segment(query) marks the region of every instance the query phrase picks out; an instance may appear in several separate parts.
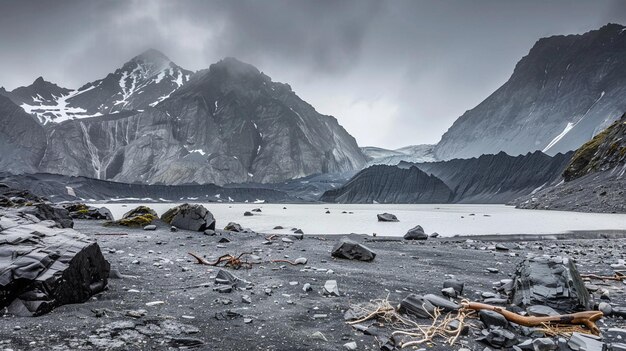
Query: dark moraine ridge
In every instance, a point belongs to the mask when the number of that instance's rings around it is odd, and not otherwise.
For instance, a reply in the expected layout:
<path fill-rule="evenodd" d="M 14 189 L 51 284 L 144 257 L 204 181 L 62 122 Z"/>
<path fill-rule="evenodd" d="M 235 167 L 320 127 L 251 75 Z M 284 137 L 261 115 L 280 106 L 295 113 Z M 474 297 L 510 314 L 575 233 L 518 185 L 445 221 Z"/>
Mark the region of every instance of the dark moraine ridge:
<path fill-rule="evenodd" d="M 377 165 L 363 170 L 357 174 L 341 188 L 326 191 L 319 200 L 326 202 L 347 203 L 446 203 L 452 201 L 453 193 L 447 185 L 435 176 L 427 174 L 415 167 L 404 169 L 393 166 Z"/>
<path fill-rule="evenodd" d="M 230 187 L 226 188 L 212 184 L 162 185 L 134 184 L 113 182 L 83 177 L 75 177 L 52 174 L 45 174 L 41 173 L 35 174 L 13 175 L 6 173 L 0 173 L 0 182 L 15 188 L 26 189 L 39 196 L 44 196 L 55 202 L 64 201 L 91 200 L 104 201 L 117 198 L 135 198 L 144 201 L 148 198 L 158 201 L 171 201 L 230 202 L 229 198 L 236 202 L 253 202 L 257 200 L 263 200 L 267 202 L 282 203 L 300 201 L 281 191 L 263 188 Z"/>
<path fill-rule="evenodd" d="M 536 152 L 514 157 L 503 152 L 493 155 L 483 155 L 477 158 L 463 159 L 456 159 L 448 161 L 415 164 L 419 169 L 440 179 L 453 190 L 454 194 L 453 202 L 462 203 L 506 203 L 516 198 L 530 193 L 539 187 L 546 186 L 558 178 L 570 160 L 572 153 L 558 154 L 552 157 L 540 152 Z M 410 167 L 414 164 L 401 163 L 398 167 Z"/>

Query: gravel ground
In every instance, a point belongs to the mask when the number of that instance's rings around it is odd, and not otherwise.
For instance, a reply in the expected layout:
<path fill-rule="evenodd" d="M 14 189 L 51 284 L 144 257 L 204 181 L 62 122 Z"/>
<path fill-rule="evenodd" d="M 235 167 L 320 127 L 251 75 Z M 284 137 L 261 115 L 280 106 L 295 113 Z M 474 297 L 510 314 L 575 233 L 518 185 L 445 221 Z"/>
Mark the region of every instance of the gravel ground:
<path fill-rule="evenodd" d="M 307 235 L 303 240 L 275 238 L 267 246 L 265 236 L 260 234 L 226 233 L 211 236 L 185 231 L 170 232 L 169 227 L 161 226 L 155 231 L 101 226 L 102 222 L 78 220 L 74 228 L 97 239 L 117 278 L 109 280 L 109 288 L 86 303 L 62 306 L 46 315 L 32 318 L 4 315 L 0 320 L 0 349 L 29 350 L 105 349 L 136 350 L 148 349 L 163 350 L 191 347 L 206 350 L 337 350 L 354 341 L 358 350 L 379 350 L 381 336 L 391 331 L 385 326 L 378 326 L 379 336 L 366 335 L 346 324 L 343 315 L 350 305 L 387 297 L 395 304 L 411 293 L 440 295 L 443 281 L 452 276 L 465 283 L 464 299 L 480 300 L 482 292 L 493 292 L 493 282 L 512 277 L 516 265 L 528 254 L 551 254 L 566 255 L 577 260 L 580 272 L 614 274 L 610 265 L 626 258 L 625 233 L 612 233 L 611 239 L 590 239 L 522 241 L 523 237 L 509 237 L 508 251 L 494 250 L 493 242 L 462 238 L 453 238 L 411 242 L 396 239 L 352 236 L 378 253 L 372 263 L 331 258 L 330 251 L 337 237 Z M 254 253 L 263 262 L 248 269 L 226 270 L 251 283 L 251 289 L 222 293 L 212 290 L 217 286 L 214 281 L 219 268 L 196 264 L 189 252 L 204 255 L 210 260 L 224 254 Z M 611 304 L 626 306 L 624 282 L 593 282 L 609 291 Z M 326 297 L 322 292 L 326 280 L 336 280 L 341 294 L 337 297 Z M 461 341 L 468 349 L 481 350 L 486 346 L 476 341 L 473 332 Z M 603 328 L 624 326 L 624 319 L 609 317 L 598 323 Z M 274 259 L 295 259 L 301 257 L 308 259 L 306 266 L 268 262 Z M 451 347 L 436 343 L 426 346 L 430 350 L 458 350 L 462 344 Z M 603 233 L 590 233 L 584 237 L 598 238 Z M 605 341 L 620 341 L 615 337 L 605 335 Z M 307 282 L 312 288 L 311 292 L 302 291 Z M 225 238 L 231 242 L 220 243 Z"/>

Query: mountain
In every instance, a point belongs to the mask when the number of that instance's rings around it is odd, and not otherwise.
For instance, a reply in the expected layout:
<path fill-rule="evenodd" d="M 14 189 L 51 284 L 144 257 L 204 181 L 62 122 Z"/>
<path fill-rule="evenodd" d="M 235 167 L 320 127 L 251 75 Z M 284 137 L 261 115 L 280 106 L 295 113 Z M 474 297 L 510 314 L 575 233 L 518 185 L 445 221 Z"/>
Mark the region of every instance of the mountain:
<path fill-rule="evenodd" d="M 536 151 L 525 155 L 511 156 L 503 152 L 493 155 L 483 155 L 477 158 L 465 159 L 458 159 L 429 163 L 412 164 L 402 163 L 399 167 L 416 167 L 428 174 L 432 174 L 442 180 L 454 193 L 453 202 L 460 203 L 506 203 L 516 198 L 538 190 L 543 187 L 558 179 L 570 160 L 572 153 L 564 154 L 558 154 L 552 157 Z"/>
<path fill-rule="evenodd" d="M 136 110 L 156 105 L 189 80 L 192 72 L 181 68 L 160 52 L 151 49 L 135 57 L 104 78 L 84 85 L 78 89 L 74 90 L 62 88 L 39 77 L 31 86 L 17 88 L 9 92 L 0 90 L 0 94 L 10 98 L 27 112 L 36 116 L 41 124 L 58 123 L 72 119 L 86 118 L 110 114 L 126 110 Z"/>
<path fill-rule="evenodd" d="M 435 155 L 438 159 L 467 158 L 503 151 L 513 156 L 539 150 L 551 155 L 576 149 L 607 127 L 626 111 L 626 72 L 623 68 L 626 64 L 626 27 L 615 24 L 608 24 L 602 28 L 579 35 L 556 36 L 540 39 L 525 57 L 519 61 L 508 81 L 476 107 L 464 113 L 442 137 L 435 149 Z"/>
<path fill-rule="evenodd" d="M 0 95 L 0 170 L 13 173 L 33 172 L 37 170 L 39 162 L 42 158 L 45 152 L 46 146 L 46 134 L 43 128 L 35 121 L 33 117 L 25 112 L 8 98 L 4 96 Z"/>
<path fill-rule="evenodd" d="M 348 182 L 339 188 L 326 191 L 319 200 L 326 202 L 339 203 L 447 203 L 452 199 L 453 194 L 449 187 L 436 177 L 425 173 L 416 167 L 405 169 L 393 166 L 377 165 L 365 169 L 358 173 Z"/>
<path fill-rule="evenodd" d="M 432 162 L 436 161 L 433 152 L 435 145 L 428 145 L 425 144 L 421 145 L 413 145 L 394 150 L 390 150 L 377 147 L 362 147 L 361 150 L 365 155 L 369 165 L 383 164 L 386 165 L 396 165 L 403 161 L 416 163 L 423 162 Z"/>
<path fill-rule="evenodd" d="M 189 77 L 188 72 L 170 62 L 164 55 L 151 50 L 134 58 L 104 79 L 88 84 L 57 99 L 65 109 L 59 110 L 50 118 L 50 109 L 43 113 L 33 112 L 45 126 L 45 151 L 38 162 L 36 171 L 132 183 L 167 184 L 206 183 L 222 184 L 251 182 L 274 183 L 321 173 L 339 173 L 363 168 L 365 159 L 352 136 L 332 117 L 319 114 L 313 107 L 299 98 L 287 84 L 274 82 L 253 66 L 231 58 L 225 59 Z M 19 88 L 9 94 L 15 99 Z M 33 91 L 32 86 L 18 91 Z M 73 114 L 68 111 L 83 111 Z"/>
<path fill-rule="evenodd" d="M 563 177 L 549 186 L 536 193 L 518 199 L 513 202 L 520 208 L 570 210 L 588 212 L 615 212 L 626 213 L 626 115 L 622 115 L 622 117 L 608 128 L 580 147 L 575 153 L 563 173 Z"/>

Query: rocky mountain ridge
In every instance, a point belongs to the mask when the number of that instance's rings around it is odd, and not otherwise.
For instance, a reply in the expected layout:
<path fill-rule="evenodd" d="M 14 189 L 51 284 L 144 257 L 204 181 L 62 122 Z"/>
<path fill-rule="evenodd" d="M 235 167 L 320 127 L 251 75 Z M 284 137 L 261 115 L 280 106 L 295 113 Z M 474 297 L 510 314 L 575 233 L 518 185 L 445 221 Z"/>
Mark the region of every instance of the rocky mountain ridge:
<path fill-rule="evenodd" d="M 261 183 L 278 182 L 320 173 L 343 172 L 361 168 L 366 162 L 354 139 L 333 117 L 322 115 L 296 95 L 289 85 L 275 82 L 253 66 L 230 57 L 192 75 L 167 59 L 163 54 L 151 50 L 134 58 L 106 78 L 87 84 L 75 91 L 59 88 L 39 78 L 33 86 L 16 89 L 6 95 L 35 116 L 44 127 L 46 137 L 28 140 L 37 150 L 44 144 L 45 151 L 23 165 L 12 167 L 13 172 L 46 172 L 131 183 L 167 184 L 206 183 L 220 184 L 254 182 Z M 41 86 L 50 90 L 49 94 L 37 93 L 45 100 L 31 110 L 26 92 L 42 91 Z M 50 97 L 57 104 L 48 109 Z"/>
<path fill-rule="evenodd" d="M 555 155 L 551 157 L 540 152 L 514 157 L 501 153 L 494 155 L 486 155 L 476 158 L 414 164 L 402 161 L 398 166 L 372 166 L 360 172 L 340 188 L 327 191 L 319 200 L 329 202 L 354 203 L 391 202 L 398 199 L 404 203 L 506 203 L 520 196 L 535 192 L 559 178 L 561 173 L 568 163 L 572 153 Z M 443 189 L 442 184 L 448 189 L 447 194 Z"/>
<path fill-rule="evenodd" d="M 415 167 L 405 169 L 393 166 L 381 165 L 374 165 L 361 171 L 340 188 L 329 190 L 324 193 L 320 199 L 325 202 L 344 203 L 448 203 L 453 197 L 453 192 L 439 178 L 427 174 Z"/>
<path fill-rule="evenodd" d="M 539 150 L 551 155 L 576 149 L 606 128 L 626 111 L 626 74 L 622 68 L 626 62 L 626 27 L 615 24 L 609 24 L 601 28 L 579 35 L 555 36 L 541 39 L 533 46 L 528 55 L 519 61 L 510 79 L 480 104 L 462 115 L 444 135 L 435 149 L 435 155 L 438 159 L 467 158 L 503 151 L 513 156 Z"/>

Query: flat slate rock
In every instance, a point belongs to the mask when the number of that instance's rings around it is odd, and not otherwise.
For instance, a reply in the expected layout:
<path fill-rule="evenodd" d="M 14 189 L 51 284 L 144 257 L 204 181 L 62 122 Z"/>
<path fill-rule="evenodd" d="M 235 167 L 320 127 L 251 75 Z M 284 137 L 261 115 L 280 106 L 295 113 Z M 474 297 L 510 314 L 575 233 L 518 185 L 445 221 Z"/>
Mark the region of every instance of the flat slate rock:
<path fill-rule="evenodd" d="M 354 260 L 368 261 L 372 261 L 376 257 L 376 253 L 372 250 L 366 246 L 356 242 L 347 238 L 343 238 L 338 242 L 336 243 L 331 252 L 332 257 Z"/>
<path fill-rule="evenodd" d="M 162 215 L 161 219 L 165 222 L 180 229 L 195 231 L 203 231 L 207 229 L 215 230 L 216 221 L 212 213 L 203 206 L 198 204 L 189 204 L 185 203 L 169 210 Z"/>
<path fill-rule="evenodd" d="M 56 222 L 60 227 L 65 228 L 73 228 L 74 224 L 69 212 L 65 209 L 61 207 L 54 206 L 46 203 L 38 203 L 30 206 L 21 207 L 19 211 L 23 213 L 27 213 L 32 215 L 36 217 L 41 220 L 52 220 Z"/>
<path fill-rule="evenodd" d="M 435 315 L 434 314 L 436 307 L 422 296 L 415 294 L 410 294 L 405 298 L 401 301 L 399 311 L 402 313 L 409 314 L 423 319 L 430 318 Z"/>
<path fill-rule="evenodd" d="M 0 211 L 0 308 L 7 307 L 9 313 L 22 316 L 34 316 L 44 314 L 61 305 L 86 301 L 93 295 L 101 292 L 107 287 L 110 265 L 103 256 L 98 244 L 75 230 L 68 228 L 59 228 L 59 224 L 51 220 L 42 221 L 33 215 L 16 210 L 14 211 Z"/>
<path fill-rule="evenodd" d="M 526 307 L 534 305 L 544 305 L 567 313 L 580 310 L 593 310 L 593 302 L 573 261 L 565 257 L 550 257 L 542 256 L 524 260 L 519 265 L 516 270 L 513 288 L 510 297 L 513 304 L 522 307 Z"/>

